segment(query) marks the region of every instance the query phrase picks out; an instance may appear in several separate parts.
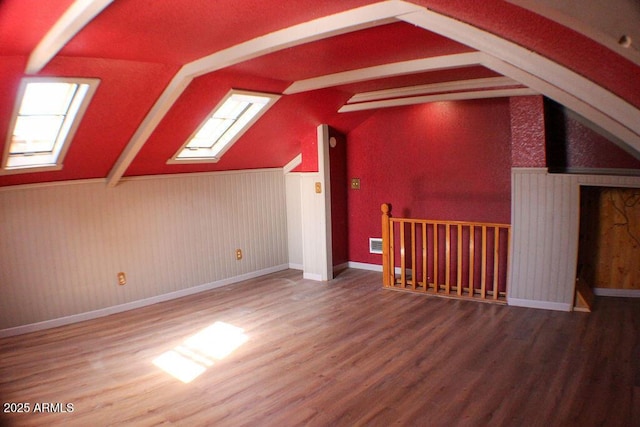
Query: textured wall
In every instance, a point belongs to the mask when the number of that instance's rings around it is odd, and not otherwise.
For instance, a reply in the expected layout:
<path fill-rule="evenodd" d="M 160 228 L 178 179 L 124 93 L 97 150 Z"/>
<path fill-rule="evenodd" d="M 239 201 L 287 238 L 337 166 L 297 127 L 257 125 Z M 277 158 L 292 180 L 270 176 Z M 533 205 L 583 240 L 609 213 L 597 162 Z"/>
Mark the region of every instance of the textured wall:
<path fill-rule="evenodd" d="M 0 329 L 54 319 L 132 302 L 287 264 L 287 239 L 284 178 L 281 169 L 130 180 L 108 189 L 103 182 L 97 182 L 0 190 L 0 290 Z M 127 273 L 128 285 L 118 286 L 115 276 L 121 271 Z M 244 257 L 240 262 L 235 259 L 235 248 L 243 249 Z"/>
<path fill-rule="evenodd" d="M 380 264 L 382 255 L 368 254 L 368 238 L 381 236 L 380 207 L 381 203 L 392 203 L 392 216 L 450 220 L 510 223 L 510 172 L 511 162 L 509 102 L 505 99 L 445 102 L 390 109 L 378 112 L 347 135 L 347 178 L 361 178 L 361 190 L 348 190 L 349 261 Z"/>
<path fill-rule="evenodd" d="M 571 117 L 564 117 L 564 132 L 566 136 L 567 167 L 572 168 L 605 168 L 638 169 L 640 172 L 640 160 L 635 158 L 627 153 L 604 137 L 600 135 Z"/>
<path fill-rule="evenodd" d="M 510 98 L 511 129 L 512 151 L 512 167 L 546 167 L 545 140 L 544 103 L 542 96 L 529 96 L 527 97 L 516 97 Z"/>
<path fill-rule="evenodd" d="M 349 185 L 347 177 L 346 137 L 333 129 L 330 129 L 330 136 L 336 138 L 336 146 L 329 148 L 331 193 L 331 202 L 332 262 L 334 266 L 339 266 L 349 261 L 348 254 L 348 191 Z"/>

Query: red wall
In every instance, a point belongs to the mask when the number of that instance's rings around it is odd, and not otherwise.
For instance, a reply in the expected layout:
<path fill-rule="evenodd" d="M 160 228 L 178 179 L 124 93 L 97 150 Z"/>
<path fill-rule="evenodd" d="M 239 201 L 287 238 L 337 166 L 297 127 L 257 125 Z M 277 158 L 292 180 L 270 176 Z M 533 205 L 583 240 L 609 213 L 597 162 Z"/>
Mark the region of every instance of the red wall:
<path fill-rule="evenodd" d="M 345 136 L 334 129 L 330 129 L 329 133 L 330 137 L 334 137 L 336 141 L 335 147 L 329 147 L 330 176 L 331 190 L 331 209 L 332 239 L 332 257 L 333 265 L 336 266 L 343 264 L 349 261 L 348 254 L 348 190 L 347 167 L 347 157 L 346 140 Z"/>
<path fill-rule="evenodd" d="M 512 167 L 546 167 L 546 148 L 544 110 L 544 100 L 542 96 L 527 96 L 523 97 L 516 97 L 510 98 L 511 129 L 512 149 Z"/>
<path fill-rule="evenodd" d="M 444 102 L 380 110 L 347 135 L 347 178 L 361 178 L 361 190 L 348 190 L 348 205 L 349 261 L 381 264 L 381 255 L 368 253 L 368 238 L 381 236 L 380 207 L 381 203 L 391 203 L 393 216 L 433 219 L 479 221 L 510 223 L 510 171 L 511 165 L 510 126 L 510 107 L 508 98 L 457 102 Z"/>
<path fill-rule="evenodd" d="M 604 137 L 567 114 L 566 110 L 554 102 L 541 96 L 527 96 L 510 98 L 511 119 L 512 167 L 549 167 L 551 171 L 562 172 L 569 168 L 640 169 L 640 161 Z"/>
<path fill-rule="evenodd" d="M 568 117 L 565 117 L 565 130 L 567 141 L 567 167 L 588 168 L 605 168 L 640 169 L 640 161 L 624 151 L 604 137 L 578 122 Z"/>

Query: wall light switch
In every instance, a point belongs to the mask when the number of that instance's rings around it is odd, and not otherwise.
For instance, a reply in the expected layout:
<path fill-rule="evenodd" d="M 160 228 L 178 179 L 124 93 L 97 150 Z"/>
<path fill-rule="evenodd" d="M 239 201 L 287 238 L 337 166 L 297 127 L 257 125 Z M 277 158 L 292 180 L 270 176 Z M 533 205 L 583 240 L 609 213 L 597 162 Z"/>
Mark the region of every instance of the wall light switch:
<path fill-rule="evenodd" d="M 319 193 L 318 194 L 322 192 L 321 182 L 315 182 L 315 193 Z"/>
<path fill-rule="evenodd" d="M 242 250 L 240 249 L 236 249 L 236 258 L 237 260 L 241 260 L 243 257 Z"/>
<path fill-rule="evenodd" d="M 118 284 L 121 286 L 126 284 L 126 276 L 124 272 L 120 272 L 117 274 Z"/>
<path fill-rule="evenodd" d="M 360 188 L 360 178 L 352 178 L 351 181 L 351 189 L 355 190 L 359 190 Z"/>

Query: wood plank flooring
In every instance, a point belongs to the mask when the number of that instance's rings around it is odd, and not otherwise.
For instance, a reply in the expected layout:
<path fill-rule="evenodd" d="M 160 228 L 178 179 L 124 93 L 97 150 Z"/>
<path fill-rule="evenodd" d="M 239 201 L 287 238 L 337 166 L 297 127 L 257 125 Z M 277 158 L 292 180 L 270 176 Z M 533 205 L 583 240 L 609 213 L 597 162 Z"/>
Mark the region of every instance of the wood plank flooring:
<path fill-rule="evenodd" d="M 91 321 L 0 340 L 0 402 L 29 403 L 32 413 L 2 414 L 5 425 L 26 426 L 176 425 L 195 426 L 351 426 L 355 425 L 484 426 L 640 426 L 640 301 L 598 297 L 593 313 L 563 313 L 447 299 L 382 290 L 380 273 L 347 269 L 329 284 L 303 280 L 300 272 L 289 270 L 211 291 Z M 226 358 L 216 361 L 190 383 L 183 383 L 151 363 L 157 357 L 184 344 L 186 339 L 217 322 L 223 322 L 243 329 L 248 340 Z M 35 403 L 73 403 L 73 413 L 33 413 Z"/>

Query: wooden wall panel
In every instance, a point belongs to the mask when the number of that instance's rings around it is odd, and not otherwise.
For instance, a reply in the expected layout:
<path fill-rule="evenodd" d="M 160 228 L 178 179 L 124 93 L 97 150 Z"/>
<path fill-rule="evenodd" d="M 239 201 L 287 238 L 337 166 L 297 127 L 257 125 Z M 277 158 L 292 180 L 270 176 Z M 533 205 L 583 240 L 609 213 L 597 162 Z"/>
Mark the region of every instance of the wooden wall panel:
<path fill-rule="evenodd" d="M 580 278 L 594 288 L 621 289 L 629 289 L 640 290 L 640 188 L 598 187 L 590 186 L 582 189 L 581 209 L 585 208 L 581 214 L 581 233 L 579 261 L 580 271 Z"/>
<path fill-rule="evenodd" d="M 150 298 L 260 271 L 286 267 L 288 260 L 284 178 L 281 169 L 187 175 L 126 180 L 114 188 L 109 188 L 101 181 L 4 189 L 0 191 L 0 287 L 4 296 L 0 300 L 0 329 L 56 319 Z M 116 275 L 121 271 L 127 274 L 127 285 L 118 287 Z M 242 249 L 244 257 L 240 262 L 235 259 L 236 248 Z"/>

